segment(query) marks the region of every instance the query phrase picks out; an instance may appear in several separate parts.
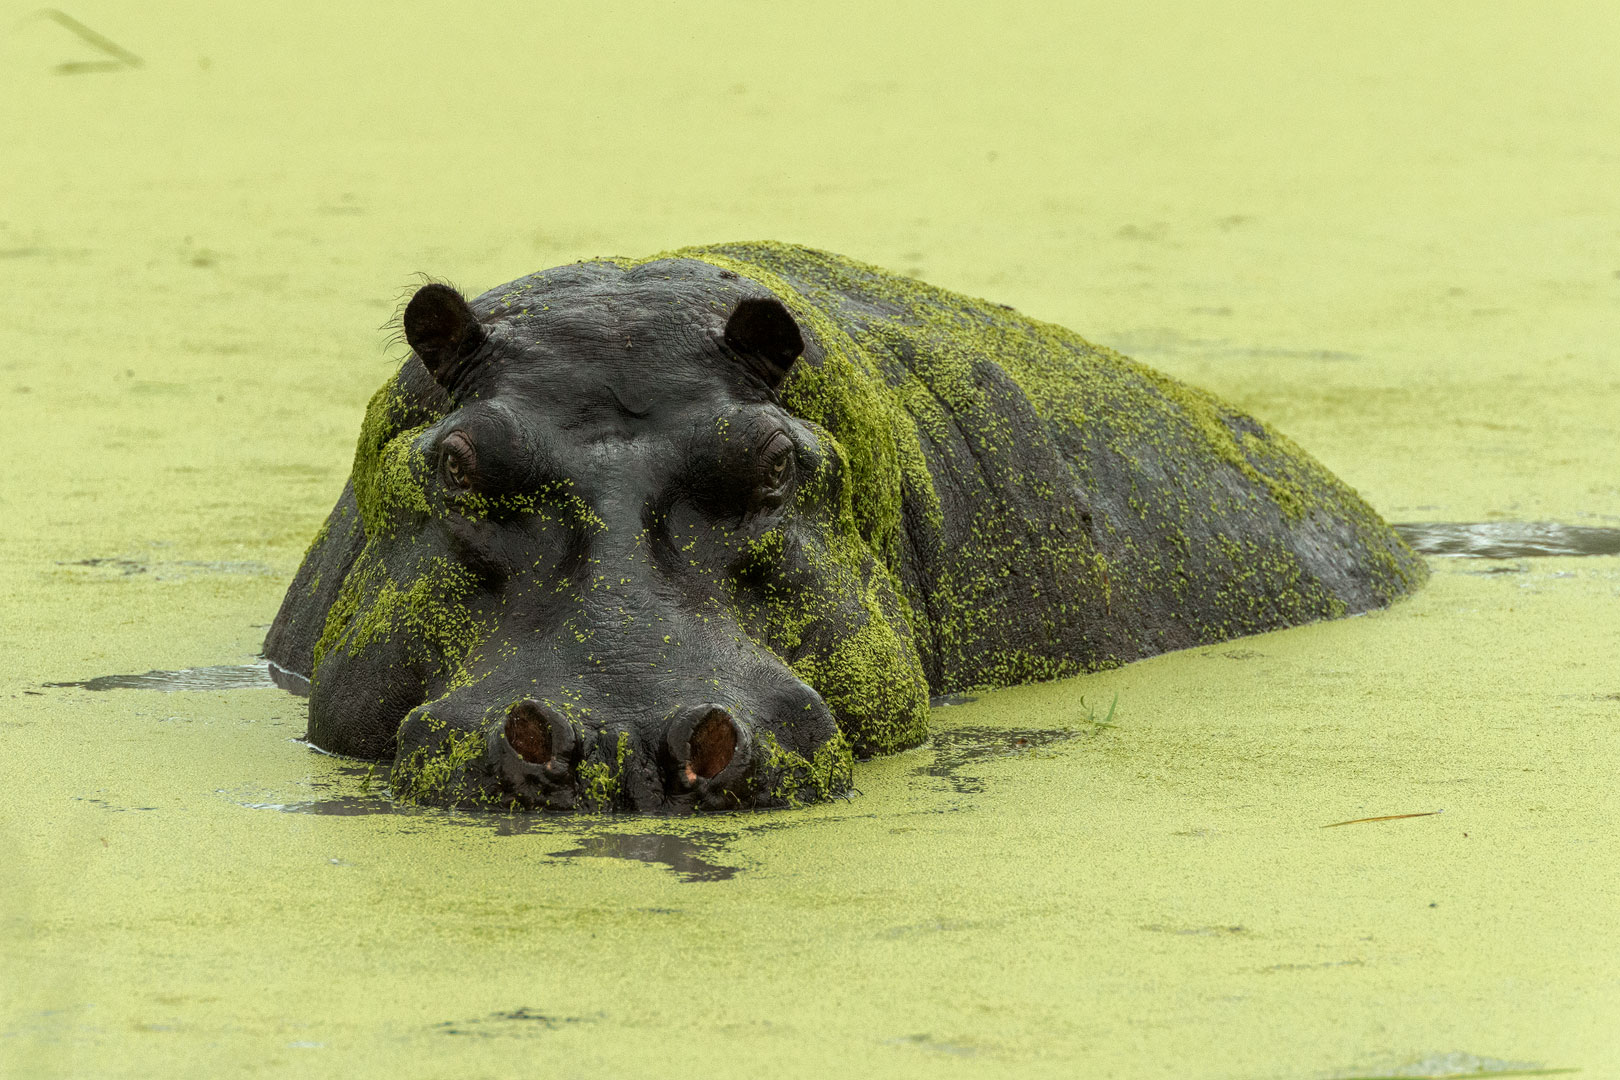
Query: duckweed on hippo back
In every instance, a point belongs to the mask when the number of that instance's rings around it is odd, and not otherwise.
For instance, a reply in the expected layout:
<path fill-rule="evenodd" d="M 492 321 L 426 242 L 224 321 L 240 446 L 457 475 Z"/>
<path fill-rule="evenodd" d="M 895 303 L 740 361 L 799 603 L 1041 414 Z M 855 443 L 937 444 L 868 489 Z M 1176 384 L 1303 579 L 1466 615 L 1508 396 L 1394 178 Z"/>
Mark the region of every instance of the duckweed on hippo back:
<path fill-rule="evenodd" d="M 779 244 L 735 244 L 547 269 L 468 300 L 446 285 L 423 286 L 402 313 L 412 356 L 369 403 L 349 482 L 305 558 L 264 644 L 282 684 L 309 687 L 310 740 L 333 752 L 392 761 L 395 796 L 442 805 L 658 811 L 787 805 L 847 790 L 853 758 L 909 748 L 927 739 L 929 695 L 1071 676 L 1163 652 L 1384 606 L 1421 582 L 1424 566 L 1356 494 L 1265 424 L 1061 328 L 830 254 Z"/>

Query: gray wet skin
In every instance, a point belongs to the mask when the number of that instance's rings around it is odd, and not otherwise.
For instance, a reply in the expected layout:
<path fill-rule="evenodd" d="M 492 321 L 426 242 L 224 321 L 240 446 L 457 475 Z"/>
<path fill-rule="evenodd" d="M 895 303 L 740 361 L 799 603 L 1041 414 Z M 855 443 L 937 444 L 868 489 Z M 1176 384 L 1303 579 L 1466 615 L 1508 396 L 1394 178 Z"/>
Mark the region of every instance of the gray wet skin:
<path fill-rule="evenodd" d="M 471 662 L 493 669 L 469 687 L 430 669 L 409 639 L 326 651 L 311 683 L 310 739 L 339 753 L 379 759 L 442 743 L 443 730 L 486 733 L 487 755 L 465 782 L 510 795 L 521 805 L 568 809 L 579 803 L 581 763 L 607 762 L 614 771 L 611 801 L 641 810 L 742 806 L 761 761 L 760 733 L 808 759 L 838 731 L 822 698 L 747 634 L 714 595 L 717 579 L 747 575 L 748 544 L 781 523 L 801 473 L 816 473 L 823 464 L 818 438 L 779 406 L 774 392 L 804 347 L 799 330 L 778 300 L 763 293 L 716 309 L 694 294 L 672 308 L 667 282 L 602 290 L 585 274 L 572 305 L 535 326 L 481 320 L 461 296 L 445 285 L 424 286 L 404 310 L 404 333 L 414 352 L 405 393 L 444 414 L 415 436 L 429 507 L 394 535 L 402 563 L 447 560 L 473 588 L 459 599 L 499 645 Z M 298 670 L 297 639 L 278 633 L 292 612 L 284 610 L 266 649 Z"/>
<path fill-rule="evenodd" d="M 285 675 L 310 679 L 310 740 L 333 752 L 394 762 L 395 794 L 439 804 L 677 812 L 786 804 L 847 789 L 851 756 L 900 750 L 926 739 L 928 696 L 1097 669 L 1175 648 L 1382 605 L 1422 580 L 1421 564 L 1355 495 L 1253 420 L 1219 406 L 1216 435 L 1186 419 L 1213 399 L 1178 400 L 1162 379 L 1044 324 L 808 249 L 737 245 L 711 257 L 559 267 L 490 291 L 470 303 L 447 285 L 423 286 L 402 316 L 413 355 L 371 403 L 350 482 L 300 570 L 266 639 L 265 654 Z M 900 339 L 888 328 L 960 324 L 1041 350 L 1042 370 L 1098 396 L 1081 423 L 1038 411 L 1007 371 L 1012 355 L 968 357 L 977 397 L 933 384 L 929 425 L 901 413 L 876 435 L 857 397 L 810 399 L 806 389 L 833 384 L 851 340 L 881 358 L 854 375 L 859 393 L 886 394 L 907 379 L 945 379 L 924 338 Z M 927 472 L 900 477 L 895 449 L 910 437 Z M 888 526 L 875 510 L 874 482 L 900 494 Z M 1279 502 L 1280 484 L 1314 500 L 1302 511 Z M 754 259 L 771 288 L 730 268 Z"/>

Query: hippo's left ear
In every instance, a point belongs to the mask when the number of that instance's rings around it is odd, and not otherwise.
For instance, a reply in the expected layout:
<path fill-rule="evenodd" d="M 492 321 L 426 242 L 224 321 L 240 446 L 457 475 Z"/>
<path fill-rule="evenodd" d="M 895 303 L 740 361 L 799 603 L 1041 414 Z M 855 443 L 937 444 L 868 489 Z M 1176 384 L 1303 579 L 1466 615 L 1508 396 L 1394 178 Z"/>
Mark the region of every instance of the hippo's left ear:
<path fill-rule="evenodd" d="M 756 374 L 761 377 L 773 391 L 779 388 L 804 348 L 804 341 L 798 325 L 781 301 L 774 297 L 742 299 L 728 318 L 724 336 L 725 343 Z"/>
<path fill-rule="evenodd" d="M 465 298 L 454 288 L 437 282 L 421 287 L 407 304 L 402 321 L 407 342 L 436 381 L 448 391 L 453 389 L 468 363 L 487 340 L 487 335 Z"/>

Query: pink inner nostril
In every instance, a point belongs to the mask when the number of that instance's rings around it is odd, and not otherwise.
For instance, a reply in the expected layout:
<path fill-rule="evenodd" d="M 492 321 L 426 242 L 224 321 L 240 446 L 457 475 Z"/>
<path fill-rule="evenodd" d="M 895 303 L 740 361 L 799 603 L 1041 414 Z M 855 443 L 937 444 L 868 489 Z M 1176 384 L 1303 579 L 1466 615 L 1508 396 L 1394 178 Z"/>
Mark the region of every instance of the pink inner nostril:
<path fill-rule="evenodd" d="M 725 769 L 735 753 L 737 742 L 737 731 L 728 713 L 714 708 L 697 725 L 689 741 L 686 771 L 691 779 L 711 779 Z"/>
<path fill-rule="evenodd" d="M 539 709 L 532 701 L 524 700 L 513 705 L 509 711 L 504 733 L 507 742 L 524 760 L 536 764 L 544 764 L 550 761 L 553 755 L 549 727 Z"/>

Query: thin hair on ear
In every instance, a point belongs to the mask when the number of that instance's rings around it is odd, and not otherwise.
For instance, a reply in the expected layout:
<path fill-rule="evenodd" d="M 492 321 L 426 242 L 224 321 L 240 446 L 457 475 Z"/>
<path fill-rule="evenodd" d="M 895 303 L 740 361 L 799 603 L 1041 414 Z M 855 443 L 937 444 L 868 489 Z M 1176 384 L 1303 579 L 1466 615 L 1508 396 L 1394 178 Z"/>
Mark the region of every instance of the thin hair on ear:
<path fill-rule="evenodd" d="M 439 284 L 461 292 L 460 288 L 449 280 L 419 271 L 411 276 L 414 283 L 402 286 L 396 294 L 396 302 L 390 317 L 376 329 L 386 332 L 381 348 L 386 360 L 398 364 L 408 358 L 410 351 L 406 338 L 403 319 L 405 310 L 411 299 L 419 289 L 428 284 Z M 396 350 L 404 346 L 403 356 Z"/>

